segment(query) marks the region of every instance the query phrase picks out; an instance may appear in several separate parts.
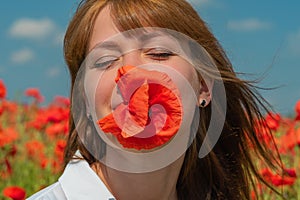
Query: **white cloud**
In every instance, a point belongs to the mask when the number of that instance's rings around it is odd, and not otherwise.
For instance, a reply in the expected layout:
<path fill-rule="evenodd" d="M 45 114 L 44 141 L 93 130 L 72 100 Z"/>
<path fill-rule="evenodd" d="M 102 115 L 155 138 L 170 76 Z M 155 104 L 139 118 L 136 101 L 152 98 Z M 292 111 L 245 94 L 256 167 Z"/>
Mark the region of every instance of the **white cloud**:
<path fill-rule="evenodd" d="M 61 72 L 60 68 L 56 67 L 51 67 L 53 68 L 49 68 L 46 72 L 47 77 L 52 78 L 59 76 Z"/>
<path fill-rule="evenodd" d="M 229 30 L 240 31 L 246 31 L 246 32 L 250 31 L 267 30 L 271 28 L 271 23 L 259 20 L 260 19 L 251 18 L 250 19 L 238 20 L 232 20 L 227 23 L 227 27 Z"/>
<path fill-rule="evenodd" d="M 35 55 L 33 51 L 27 48 L 23 49 L 22 49 L 13 53 L 12 53 L 11 57 L 11 61 L 14 63 L 18 64 L 25 63 L 34 59 Z"/>
<path fill-rule="evenodd" d="M 291 53 L 295 55 L 299 55 L 300 57 L 300 28 L 299 30 L 295 32 L 288 35 L 288 47 Z"/>
<path fill-rule="evenodd" d="M 52 20 L 48 19 L 38 19 L 22 18 L 14 22 L 9 30 L 9 34 L 13 37 L 19 38 L 34 39 L 38 39 L 45 38 L 50 35 L 54 33 L 56 29 L 56 25 L 55 24 Z"/>

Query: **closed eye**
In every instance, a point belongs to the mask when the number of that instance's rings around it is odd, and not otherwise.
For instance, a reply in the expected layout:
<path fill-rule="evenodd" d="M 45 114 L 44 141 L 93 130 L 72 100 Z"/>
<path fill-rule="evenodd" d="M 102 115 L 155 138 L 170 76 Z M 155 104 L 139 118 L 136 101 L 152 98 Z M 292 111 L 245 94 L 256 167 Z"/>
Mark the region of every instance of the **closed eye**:
<path fill-rule="evenodd" d="M 106 56 L 102 57 L 95 61 L 97 62 L 94 63 L 94 67 L 97 68 L 105 68 L 105 69 L 111 66 L 115 61 L 119 60 L 119 58 L 114 56 Z"/>
<path fill-rule="evenodd" d="M 146 54 L 146 56 L 154 60 L 161 61 L 168 60 L 170 57 L 175 55 L 174 53 L 167 49 L 161 48 L 155 48 L 147 50 L 145 54 Z"/>

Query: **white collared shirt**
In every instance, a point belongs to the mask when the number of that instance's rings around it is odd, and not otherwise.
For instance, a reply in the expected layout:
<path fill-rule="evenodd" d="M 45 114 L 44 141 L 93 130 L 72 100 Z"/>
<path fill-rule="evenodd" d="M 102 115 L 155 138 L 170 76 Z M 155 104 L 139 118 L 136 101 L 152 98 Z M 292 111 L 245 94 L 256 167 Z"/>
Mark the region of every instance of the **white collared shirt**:
<path fill-rule="evenodd" d="M 110 192 L 102 181 L 97 175 L 90 167 L 88 163 L 84 160 L 71 161 L 67 166 L 63 173 L 57 182 L 38 192 L 27 199 L 28 200 L 89 200 L 93 200 L 97 199 L 102 200 L 115 200 L 114 196 Z"/>

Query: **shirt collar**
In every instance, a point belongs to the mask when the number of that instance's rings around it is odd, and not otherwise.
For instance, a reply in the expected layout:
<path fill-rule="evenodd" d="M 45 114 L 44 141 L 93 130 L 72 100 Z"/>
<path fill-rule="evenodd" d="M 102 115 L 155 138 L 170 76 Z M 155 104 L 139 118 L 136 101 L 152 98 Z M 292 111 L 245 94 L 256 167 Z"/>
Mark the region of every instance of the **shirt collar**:
<path fill-rule="evenodd" d="M 65 194 L 67 199 L 76 200 L 76 199 L 81 200 L 101 199 L 102 200 L 113 200 L 115 199 L 102 181 L 90 167 L 88 163 L 84 160 L 71 161 L 66 167 L 62 175 L 58 180 L 60 183 Z M 81 154 L 78 152 L 75 154 L 81 157 Z"/>

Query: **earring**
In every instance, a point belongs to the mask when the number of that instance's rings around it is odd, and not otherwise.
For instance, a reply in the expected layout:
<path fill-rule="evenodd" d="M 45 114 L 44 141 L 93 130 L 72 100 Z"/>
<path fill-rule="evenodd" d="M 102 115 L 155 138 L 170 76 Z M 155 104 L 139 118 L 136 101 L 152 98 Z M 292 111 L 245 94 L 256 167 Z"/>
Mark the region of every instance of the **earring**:
<path fill-rule="evenodd" d="M 91 113 L 87 114 L 87 117 L 89 121 L 93 121 L 92 115 L 90 114 Z"/>
<path fill-rule="evenodd" d="M 200 107 L 205 107 L 206 105 L 206 101 L 207 100 L 203 99 L 200 104 Z"/>

